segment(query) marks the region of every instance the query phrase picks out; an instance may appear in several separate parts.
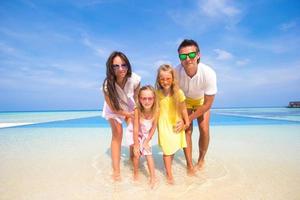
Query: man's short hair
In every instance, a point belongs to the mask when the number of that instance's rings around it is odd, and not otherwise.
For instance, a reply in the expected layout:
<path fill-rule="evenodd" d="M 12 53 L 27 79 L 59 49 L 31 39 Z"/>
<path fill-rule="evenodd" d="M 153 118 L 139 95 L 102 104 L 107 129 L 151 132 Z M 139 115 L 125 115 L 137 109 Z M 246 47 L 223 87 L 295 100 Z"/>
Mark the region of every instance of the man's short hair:
<path fill-rule="evenodd" d="M 196 41 L 195 41 L 191 39 L 184 39 L 181 43 L 178 48 L 178 54 L 180 50 L 180 49 L 187 46 L 195 46 L 198 53 L 199 51 L 200 53 L 200 50 L 199 46 Z"/>

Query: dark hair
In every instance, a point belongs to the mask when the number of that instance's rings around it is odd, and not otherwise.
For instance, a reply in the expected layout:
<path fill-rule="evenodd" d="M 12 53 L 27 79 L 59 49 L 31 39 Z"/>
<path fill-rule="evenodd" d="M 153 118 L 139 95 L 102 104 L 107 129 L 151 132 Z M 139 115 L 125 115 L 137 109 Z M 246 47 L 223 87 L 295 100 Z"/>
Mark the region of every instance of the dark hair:
<path fill-rule="evenodd" d="M 199 44 L 198 46 L 197 42 L 191 39 L 184 39 L 181 43 L 178 48 L 178 52 L 179 54 L 180 49 L 184 47 L 191 46 L 195 46 L 196 48 L 196 53 L 199 53 L 200 51 Z M 198 59 L 197 62 L 198 64 L 200 61 L 200 59 Z"/>
<path fill-rule="evenodd" d="M 114 68 L 113 67 L 113 61 L 115 57 L 119 56 L 126 64 L 128 69 L 125 78 L 127 81 L 127 78 L 131 77 L 132 72 L 131 65 L 128 59 L 124 53 L 117 51 L 113 51 L 115 52 L 112 52 L 107 60 L 106 65 L 106 77 L 103 83 L 103 90 L 106 95 L 108 95 L 114 109 L 119 110 L 121 109 L 120 104 L 118 100 L 119 98 L 115 85 L 116 81 L 116 77 Z"/>

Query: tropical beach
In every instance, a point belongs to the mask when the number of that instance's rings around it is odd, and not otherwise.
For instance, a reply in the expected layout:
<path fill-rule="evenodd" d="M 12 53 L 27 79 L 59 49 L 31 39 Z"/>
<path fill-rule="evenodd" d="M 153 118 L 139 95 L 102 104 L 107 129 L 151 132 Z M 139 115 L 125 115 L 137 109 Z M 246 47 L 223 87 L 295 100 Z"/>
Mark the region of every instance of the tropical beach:
<path fill-rule="evenodd" d="M 132 174 L 132 166 L 129 160 L 129 152 L 126 144 L 122 144 L 121 167 L 122 182 L 113 182 L 111 178 L 111 168 L 110 147 L 111 131 L 106 121 L 100 117 L 102 111 L 92 111 L 32 112 L 0 113 L 0 121 L 8 123 L 13 119 L 7 116 L 12 115 L 20 121 L 33 124 L 0 129 L 0 177 L 1 199 L 142 199 L 177 199 L 181 198 L 196 199 L 200 198 L 213 199 L 227 198 L 232 199 L 299 199 L 300 194 L 298 188 L 300 181 L 300 174 L 298 168 L 300 161 L 298 152 L 300 147 L 300 110 L 283 108 L 242 108 L 238 109 L 213 109 L 210 148 L 207 157 L 205 168 L 193 177 L 186 175 L 185 159 L 182 151 L 175 156 L 173 168 L 175 184 L 170 185 L 166 182 L 161 150 L 157 143 L 157 133 L 153 140 L 153 154 L 156 165 L 157 183 L 153 190 L 148 186 L 146 164 L 144 158 L 140 164 L 141 176 L 139 181 L 133 181 Z M 195 130 L 193 141 L 197 141 L 198 134 Z M 42 116 L 40 122 L 36 122 L 36 116 Z M 195 149 L 193 154 L 197 153 Z"/>
<path fill-rule="evenodd" d="M 0 200 L 112 200 L 200 199 L 215 200 L 223 199 L 244 200 L 299 200 L 300 170 L 300 75 L 300 5 L 299 1 L 269 0 L 240 1 L 236 0 L 163 0 L 158 3 L 151 1 L 62 0 L 58 1 L 15 0 L 0 2 Z M 134 128 L 126 135 L 126 122 L 133 120 Z M 128 138 L 134 140 L 129 151 Z M 144 91 L 146 84 L 155 87 Z M 147 156 L 138 157 L 146 152 Z"/>

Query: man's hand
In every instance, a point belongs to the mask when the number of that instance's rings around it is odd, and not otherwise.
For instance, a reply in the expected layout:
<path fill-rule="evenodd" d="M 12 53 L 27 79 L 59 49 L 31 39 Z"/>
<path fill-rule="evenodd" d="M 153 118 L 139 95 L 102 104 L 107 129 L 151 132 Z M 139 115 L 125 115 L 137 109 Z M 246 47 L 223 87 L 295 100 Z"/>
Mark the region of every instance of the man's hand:
<path fill-rule="evenodd" d="M 185 129 L 185 125 L 183 121 L 184 120 L 180 120 L 178 121 L 177 121 L 176 125 L 173 126 L 173 128 L 174 132 L 178 133 Z"/>

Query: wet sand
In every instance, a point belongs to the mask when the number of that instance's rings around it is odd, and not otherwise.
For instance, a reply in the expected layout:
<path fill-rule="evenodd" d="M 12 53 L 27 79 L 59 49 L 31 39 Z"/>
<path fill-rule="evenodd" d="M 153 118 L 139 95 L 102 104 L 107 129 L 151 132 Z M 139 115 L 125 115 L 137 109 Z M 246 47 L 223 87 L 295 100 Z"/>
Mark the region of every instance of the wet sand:
<path fill-rule="evenodd" d="M 186 176 L 185 161 L 182 151 L 177 152 L 174 160 L 173 169 L 175 181 L 175 185 L 168 185 L 165 180 L 164 169 L 161 152 L 157 144 L 157 136 L 153 140 L 153 150 L 156 167 L 156 173 L 158 181 L 154 189 L 149 188 L 147 179 L 148 175 L 145 159 L 141 160 L 140 180 L 136 183 L 132 179 L 132 168 L 128 158 L 128 148 L 123 144 L 122 149 L 121 168 L 122 182 L 113 182 L 110 177 L 111 173 L 110 146 L 110 128 L 14 128 L 0 129 L 0 199 L 132 199 L 177 199 L 181 198 L 194 199 L 299 199 L 300 173 L 298 169 L 300 162 L 300 125 L 263 125 L 261 126 L 212 126 L 211 131 L 211 141 L 207 157 L 205 168 L 197 173 L 195 177 Z M 194 140 L 193 159 L 197 159 L 197 145 L 198 130 L 193 133 Z"/>

